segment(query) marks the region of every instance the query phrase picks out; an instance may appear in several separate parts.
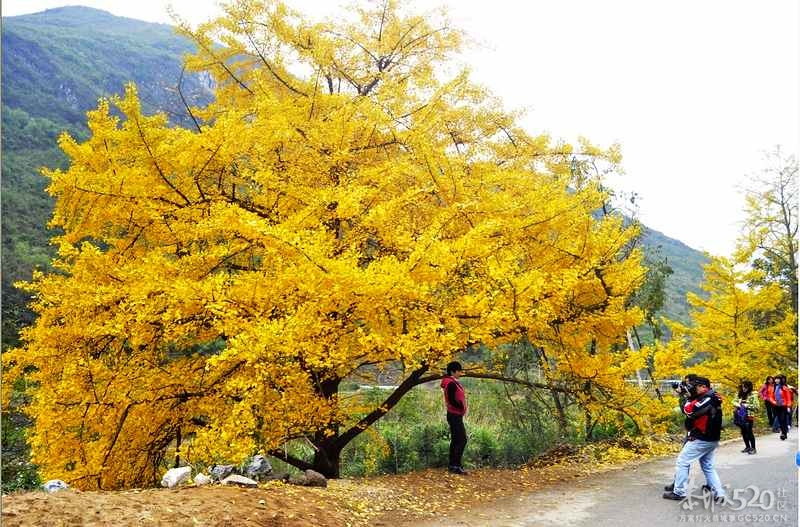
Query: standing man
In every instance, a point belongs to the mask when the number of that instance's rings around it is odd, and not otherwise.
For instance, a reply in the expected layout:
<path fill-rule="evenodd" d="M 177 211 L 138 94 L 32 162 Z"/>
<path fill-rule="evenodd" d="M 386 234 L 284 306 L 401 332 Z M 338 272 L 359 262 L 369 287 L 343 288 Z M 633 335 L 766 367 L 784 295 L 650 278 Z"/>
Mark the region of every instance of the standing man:
<path fill-rule="evenodd" d="M 450 362 L 446 369 L 446 374 L 441 383 L 447 412 L 447 421 L 450 429 L 449 472 L 466 476 L 467 472 L 462 468 L 462 455 L 467 442 L 467 437 L 463 419 L 467 411 L 466 397 L 464 388 L 457 380 L 463 373 L 463 368 L 459 362 Z"/>
<path fill-rule="evenodd" d="M 679 400 L 679 404 L 678 408 L 682 412 L 684 406 L 690 397 L 689 390 L 689 385 L 699 376 L 691 373 L 686 375 L 681 383 L 672 383 L 672 387 L 675 394 Z M 673 479 L 673 482 L 663 488 L 666 491 L 674 491 L 675 483 Z M 689 429 L 683 439 L 682 445 L 685 445 L 688 438 Z"/>
<path fill-rule="evenodd" d="M 714 466 L 714 456 L 719 443 L 722 422 L 721 399 L 711 388 L 709 379 L 697 376 L 688 386 L 690 398 L 681 409 L 686 416 L 687 440 L 677 459 L 673 490 L 664 493 L 662 498 L 674 500 L 686 499 L 689 470 L 692 463 L 698 459 L 715 501 L 725 501 L 725 492 Z"/>

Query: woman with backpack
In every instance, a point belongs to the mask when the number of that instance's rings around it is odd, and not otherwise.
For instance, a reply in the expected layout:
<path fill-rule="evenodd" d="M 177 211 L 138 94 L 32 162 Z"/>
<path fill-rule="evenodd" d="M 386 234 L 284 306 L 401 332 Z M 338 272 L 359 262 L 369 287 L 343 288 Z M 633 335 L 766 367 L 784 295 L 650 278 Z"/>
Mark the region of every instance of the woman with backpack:
<path fill-rule="evenodd" d="M 755 436 L 753 430 L 754 414 L 757 410 L 758 404 L 756 395 L 753 391 L 753 385 L 751 381 L 747 380 L 742 380 L 739 387 L 737 400 L 735 401 L 734 420 L 734 424 L 740 427 L 742 437 L 745 444 L 745 449 L 741 452 L 749 454 L 756 454 Z"/>

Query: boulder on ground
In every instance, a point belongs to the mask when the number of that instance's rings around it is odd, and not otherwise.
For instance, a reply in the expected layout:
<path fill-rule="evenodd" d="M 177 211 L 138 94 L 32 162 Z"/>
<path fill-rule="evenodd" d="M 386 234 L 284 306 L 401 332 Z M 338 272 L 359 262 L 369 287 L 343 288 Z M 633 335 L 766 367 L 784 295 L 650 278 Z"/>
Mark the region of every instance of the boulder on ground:
<path fill-rule="evenodd" d="M 191 474 L 192 469 L 188 465 L 183 467 L 173 468 L 167 471 L 162 478 L 161 483 L 162 487 L 174 488 L 188 479 Z"/>
<path fill-rule="evenodd" d="M 214 480 L 220 481 L 233 473 L 235 467 L 232 465 L 215 465 L 209 470 L 210 474 Z"/>
<path fill-rule="evenodd" d="M 220 481 L 224 485 L 235 485 L 245 487 L 257 487 L 258 483 L 252 479 L 236 474 L 232 474 Z"/>
<path fill-rule="evenodd" d="M 313 470 L 308 469 L 304 473 L 292 475 L 288 480 L 288 482 L 295 485 L 308 486 L 327 487 L 328 483 L 326 478 L 321 474 Z"/>
<path fill-rule="evenodd" d="M 258 480 L 265 479 L 273 470 L 269 461 L 262 455 L 255 455 L 245 470 L 245 474 L 249 477 Z"/>
<path fill-rule="evenodd" d="M 305 471 L 306 486 L 310 486 L 327 487 L 328 483 L 327 479 L 321 474 L 313 470 L 309 469 Z"/>
<path fill-rule="evenodd" d="M 308 483 L 307 482 L 305 474 L 300 473 L 302 474 L 294 474 L 289 477 L 288 483 L 296 485 L 300 485 L 304 486 Z"/>
<path fill-rule="evenodd" d="M 41 486 L 46 492 L 51 493 L 59 491 L 68 489 L 69 487 L 65 482 L 59 479 L 53 479 L 55 480 L 50 480 L 46 482 Z"/>
<path fill-rule="evenodd" d="M 194 484 L 197 486 L 201 486 L 209 484 L 213 482 L 213 479 L 209 476 L 202 473 L 198 473 L 194 478 Z"/>

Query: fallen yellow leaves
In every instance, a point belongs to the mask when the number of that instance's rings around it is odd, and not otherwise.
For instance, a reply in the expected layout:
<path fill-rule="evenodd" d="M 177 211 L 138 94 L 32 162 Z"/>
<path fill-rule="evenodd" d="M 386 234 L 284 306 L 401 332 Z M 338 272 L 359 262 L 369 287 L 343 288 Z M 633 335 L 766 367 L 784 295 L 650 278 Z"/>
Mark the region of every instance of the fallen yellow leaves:
<path fill-rule="evenodd" d="M 514 495 L 524 494 L 549 485 L 641 462 L 650 458 L 677 452 L 680 442 L 664 436 L 664 438 L 639 438 L 593 443 L 581 446 L 562 445 L 549 451 L 527 465 L 516 469 L 473 469 L 467 477 L 447 473 L 442 469 L 430 469 L 402 475 L 392 475 L 358 479 L 330 481 L 328 489 L 297 489 L 301 492 L 313 492 L 317 498 L 337 503 L 349 516 L 346 526 L 363 527 L 369 525 L 412 525 L 418 520 L 444 515 L 451 511 L 467 508 Z"/>

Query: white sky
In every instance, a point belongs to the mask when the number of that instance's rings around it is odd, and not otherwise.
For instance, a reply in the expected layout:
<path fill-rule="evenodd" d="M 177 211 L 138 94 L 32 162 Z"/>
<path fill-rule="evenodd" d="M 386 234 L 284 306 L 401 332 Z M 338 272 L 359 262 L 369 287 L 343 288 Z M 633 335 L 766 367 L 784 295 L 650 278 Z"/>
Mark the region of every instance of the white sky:
<path fill-rule="evenodd" d="M 784 152 L 797 154 L 800 143 L 800 3 L 795 0 L 679 0 L 665 1 L 607 0 L 416 0 L 425 9 L 447 4 L 454 22 L 480 44 L 466 55 L 476 80 L 490 87 L 511 108 L 526 108 L 525 125 L 532 134 L 544 132 L 571 141 L 581 134 L 604 147 L 616 141 L 622 145 L 624 176 L 614 176 L 609 182 L 616 190 L 638 193 L 642 223 L 695 247 L 715 254 L 730 255 L 743 217 L 741 188 L 748 176 L 764 167 L 763 152 L 780 145 Z M 62 5 L 81 4 L 148 21 L 170 23 L 165 6 L 170 3 L 178 14 L 195 24 L 216 14 L 216 0 L 3 0 L 2 16 L 35 12 Z M 341 3 L 322 0 L 287 0 L 307 14 L 331 15 Z"/>

